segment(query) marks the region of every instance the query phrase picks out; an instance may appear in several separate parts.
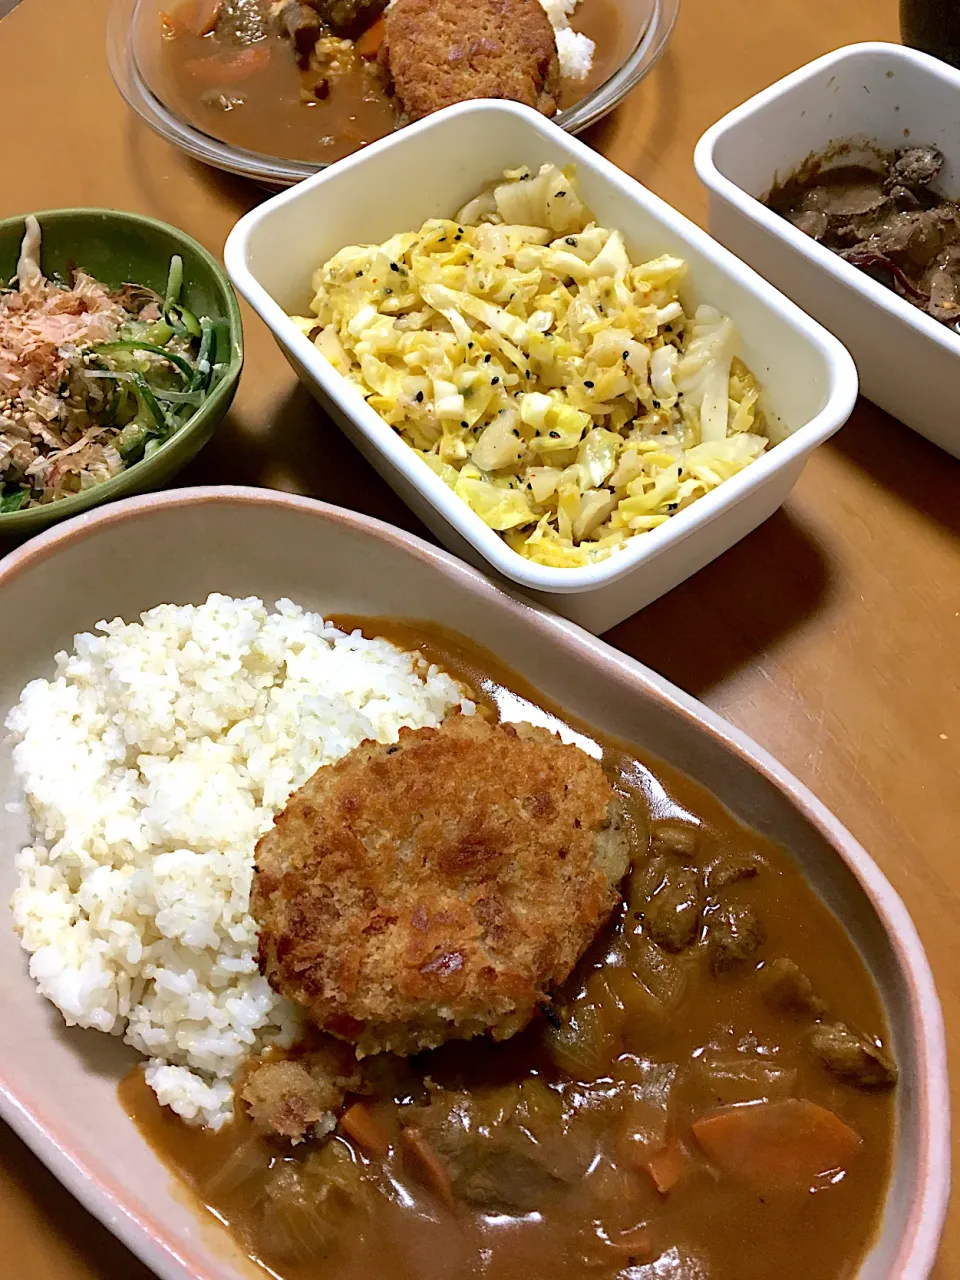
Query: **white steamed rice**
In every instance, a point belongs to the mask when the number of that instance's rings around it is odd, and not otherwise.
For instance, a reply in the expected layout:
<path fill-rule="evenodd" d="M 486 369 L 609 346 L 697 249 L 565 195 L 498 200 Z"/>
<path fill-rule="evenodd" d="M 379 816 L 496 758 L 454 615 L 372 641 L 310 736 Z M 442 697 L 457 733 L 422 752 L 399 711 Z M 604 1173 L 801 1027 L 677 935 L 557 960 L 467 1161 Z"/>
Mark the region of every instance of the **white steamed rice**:
<path fill-rule="evenodd" d="M 577 32 L 570 26 L 570 19 L 581 0 L 539 0 L 548 16 L 554 29 L 562 77 L 578 80 L 585 79 L 592 68 L 595 49 L 595 42 L 585 35 Z"/>
<path fill-rule="evenodd" d="M 254 845 L 292 793 L 321 765 L 335 761 L 364 740 L 394 741 L 401 726 L 436 726 L 451 707 L 474 710 L 451 677 L 387 642 L 344 633 L 285 599 L 271 613 L 260 600 L 213 595 L 201 606 L 159 605 L 130 625 L 116 619 L 74 639 L 74 652 L 56 655 L 56 676 L 29 683 L 6 721 L 16 740 L 13 762 L 26 795 L 37 841 L 18 854 L 19 883 L 12 900 L 15 927 L 30 957 L 29 973 L 70 1024 L 116 1034 L 148 1056 L 147 1079 L 160 1100 L 186 1119 L 218 1127 L 233 1113 L 232 1077 L 247 1056 L 272 1043 L 288 1044 L 296 1034 L 296 1013 L 257 972 L 257 928 L 248 910 Z"/>

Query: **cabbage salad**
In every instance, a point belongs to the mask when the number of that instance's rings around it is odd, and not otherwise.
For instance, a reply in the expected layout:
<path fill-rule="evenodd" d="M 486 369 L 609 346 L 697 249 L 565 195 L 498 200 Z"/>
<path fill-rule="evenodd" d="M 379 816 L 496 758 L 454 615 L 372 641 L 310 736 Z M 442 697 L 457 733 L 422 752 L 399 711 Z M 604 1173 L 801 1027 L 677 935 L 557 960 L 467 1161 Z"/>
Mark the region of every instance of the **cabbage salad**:
<path fill-rule="evenodd" d="M 464 502 L 518 553 L 543 565 L 578 568 L 605 559 L 633 536 L 655 528 L 754 461 L 768 445 L 755 377 L 736 356 L 737 334 L 732 321 L 708 305 L 687 314 L 678 296 L 687 264 L 668 254 L 634 265 L 619 231 L 598 226 L 580 198 L 573 173 L 545 164 L 535 176 L 527 167 L 510 171 L 468 203 L 453 221 L 435 218 L 382 244 L 345 247 L 314 273 L 312 317 L 292 317 L 328 360 Z"/>

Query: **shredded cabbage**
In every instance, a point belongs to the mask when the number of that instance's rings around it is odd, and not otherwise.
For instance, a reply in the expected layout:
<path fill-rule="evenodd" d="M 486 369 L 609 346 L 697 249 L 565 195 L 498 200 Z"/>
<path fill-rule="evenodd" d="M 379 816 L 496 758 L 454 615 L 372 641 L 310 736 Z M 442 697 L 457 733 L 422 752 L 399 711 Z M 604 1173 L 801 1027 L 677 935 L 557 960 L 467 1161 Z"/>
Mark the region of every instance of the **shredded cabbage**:
<path fill-rule="evenodd" d="M 678 295 L 687 265 L 673 254 L 634 264 L 621 232 L 599 227 L 583 203 L 573 173 L 545 164 L 536 174 L 525 168 L 510 171 L 467 203 L 454 220 L 433 219 L 380 245 L 347 246 L 314 273 L 311 317 L 293 317 L 298 326 L 438 476 L 517 552 L 546 566 L 577 567 L 603 560 L 636 535 L 658 526 L 755 460 L 769 444 L 756 379 L 736 356 L 737 334 L 732 321 L 708 305 L 687 313 Z"/>

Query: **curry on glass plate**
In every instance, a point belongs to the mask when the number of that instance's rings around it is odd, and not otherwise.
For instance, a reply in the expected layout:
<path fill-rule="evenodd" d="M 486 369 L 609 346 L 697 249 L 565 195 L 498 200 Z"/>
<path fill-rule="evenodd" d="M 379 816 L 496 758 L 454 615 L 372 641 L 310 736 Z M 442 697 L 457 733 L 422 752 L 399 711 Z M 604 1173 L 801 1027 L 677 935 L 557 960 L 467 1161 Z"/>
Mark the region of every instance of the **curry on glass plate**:
<path fill-rule="evenodd" d="M 552 115 L 600 83 L 616 68 L 619 19 L 611 0 L 484 0 L 468 6 L 447 0 L 370 0 L 172 0 L 159 15 L 152 41 L 145 30 L 142 42 L 160 45 L 152 61 L 161 95 L 193 124 L 216 137 L 251 150 L 311 161 L 331 161 L 391 131 L 397 124 L 469 97 L 515 97 Z M 582 30 L 573 30 L 567 11 Z"/>
<path fill-rule="evenodd" d="M 536 108 L 565 127 L 579 130 L 611 109 L 653 65 L 665 45 L 675 19 L 678 0 L 481 0 L 469 6 L 446 0 L 280 0 L 115 0 L 107 43 L 114 77 L 127 102 L 160 132 L 208 162 L 270 182 L 289 183 L 441 107 L 472 98 L 512 99 Z"/>
<path fill-rule="evenodd" d="M 565 715 L 487 651 L 434 624 L 312 613 L 294 602 L 212 594 L 200 605 L 159 604 L 133 619 L 104 622 L 56 656 L 54 678 L 31 680 L 8 716 L 14 765 L 33 825 L 33 841 L 19 853 L 12 915 L 38 988 L 72 1023 L 121 1036 L 147 1060 L 121 1084 L 121 1099 L 146 1138 L 266 1273 L 292 1280 L 381 1276 L 753 1279 L 851 1276 L 878 1231 L 891 1170 L 898 1075 L 882 1001 L 853 941 L 784 850 L 743 826 L 697 783 Z"/>

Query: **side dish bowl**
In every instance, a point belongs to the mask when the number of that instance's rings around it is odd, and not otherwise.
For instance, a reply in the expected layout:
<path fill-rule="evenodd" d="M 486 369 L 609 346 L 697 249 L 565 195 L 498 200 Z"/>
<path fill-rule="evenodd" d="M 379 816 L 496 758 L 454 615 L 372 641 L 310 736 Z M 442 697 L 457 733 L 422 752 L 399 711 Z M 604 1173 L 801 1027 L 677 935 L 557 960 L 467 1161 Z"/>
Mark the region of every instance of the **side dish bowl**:
<path fill-rule="evenodd" d="M 74 633 L 116 616 L 129 620 L 160 601 L 201 603 L 212 590 L 273 602 L 285 596 L 318 611 L 426 619 L 470 636 L 581 721 L 642 748 L 706 785 L 735 816 L 789 850 L 856 944 L 883 998 L 900 1075 L 894 1167 L 880 1234 L 859 1272 L 860 1280 L 923 1280 L 934 1261 L 949 1191 L 949 1106 L 942 1019 L 933 981 L 918 935 L 902 903 L 870 857 L 810 792 L 745 735 L 647 669 L 552 614 L 517 601 L 455 558 L 387 525 L 312 500 L 260 490 L 221 487 L 138 497 L 77 519 L 32 541 L 2 562 L 0 578 L 5 604 L 0 620 L 0 646 L 4 655 L 0 711 L 5 716 L 26 680 L 49 673 L 48 655 L 69 646 Z M 78 1198 L 166 1280 L 230 1280 L 255 1274 L 217 1224 L 202 1221 L 120 1105 L 115 1087 L 134 1057 L 117 1039 L 67 1029 L 37 993 L 12 928 L 8 903 L 15 878 L 14 853 L 27 839 L 26 818 L 18 808 L 8 743 L 0 751 L 0 966 L 0 1113 Z"/>
<path fill-rule="evenodd" d="M 866 43 L 845 47 L 808 64 L 752 98 L 717 122 L 699 139 L 694 166 L 708 191 L 710 232 L 838 336 L 855 359 L 863 395 L 954 456 L 960 456 L 960 431 L 952 389 L 960 372 L 960 336 L 797 229 L 762 203 L 762 196 L 809 157 L 842 140 L 866 140 L 888 149 L 930 143 L 943 152 L 946 162 L 936 187 L 952 199 L 960 195 L 960 143 L 952 126 L 960 84 L 960 72 L 934 58 L 896 44 Z"/>
<path fill-rule="evenodd" d="M 853 363 L 838 342 L 685 218 L 600 156 L 527 107 L 485 100 L 451 107 L 376 144 L 250 212 L 232 230 L 225 249 L 226 266 L 238 290 L 260 314 L 303 381 L 362 452 L 450 550 L 513 581 L 541 601 L 594 632 L 603 631 L 671 589 L 755 528 L 781 505 L 812 451 L 847 419 L 857 394 Z M 538 565 L 515 552 L 452 492 L 341 376 L 287 316 L 308 308 L 312 272 L 342 246 L 381 241 L 398 231 L 418 228 L 427 217 L 450 216 L 486 182 L 511 167 L 548 163 L 575 165 L 580 193 L 602 226 L 620 229 L 637 261 L 670 252 L 686 259 L 690 273 L 680 293 L 688 308 L 706 300 L 732 318 L 739 331 L 739 353 L 765 389 L 765 407 L 779 442 L 747 468 L 651 532 L 635 537 L 608 559 L 581 569 Z"/>
<path fill-rule="evenodd" d="M 242 326 L 237 299 L 223 270 L 209 252 L 181 230 L 142 215 L 103 209 L 62 209 L 36 213 L 42 233 L 41 264 L 46 275 L 66 279 L 75 265 L 113 289 L 132 281 L 163 293 L 171 257 L 177 253 L 183 260 L 183 302 L 196 313 L 227 325 L 227 335 L 214 352 L 214 361 L 225 364 L 223 374 L 193 415 L 150 455 L 110 479 L 52 503 L 0 515 L 0 536 L 22 537 L 103 503 L 164 486 L 202 449 L 228 411 L 234 397 L 243 362 Z M 22 215 L 0 220 L 0 280 L 6 282 L 15 274 L 24 225 Z"/>
<path fill-rule="evenodd" d="M 159 33 L 158 10 L 164 7 L 153 0 L 114 0 L 107 31 L 107 55 L 114 83 L 130 108 L 155 132 L 196 160 L 272 187 L 289 187 L 318 172 L 325 165 L 267 155 L 223 142 L 190 123 L 157 92 L 151 75 L 136 51 L 144 49 L 143 21 L 155 24 Z M 577 102 L 557 114 L 556 124 L 576 135 L 612 111 L 653 68 L 665 49 L 678 15 L 680 0 L 626 0 L 618 7 L 628 52 L 615 72 Z"/>

